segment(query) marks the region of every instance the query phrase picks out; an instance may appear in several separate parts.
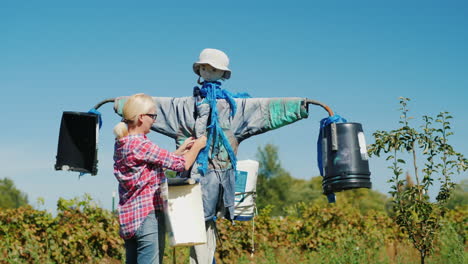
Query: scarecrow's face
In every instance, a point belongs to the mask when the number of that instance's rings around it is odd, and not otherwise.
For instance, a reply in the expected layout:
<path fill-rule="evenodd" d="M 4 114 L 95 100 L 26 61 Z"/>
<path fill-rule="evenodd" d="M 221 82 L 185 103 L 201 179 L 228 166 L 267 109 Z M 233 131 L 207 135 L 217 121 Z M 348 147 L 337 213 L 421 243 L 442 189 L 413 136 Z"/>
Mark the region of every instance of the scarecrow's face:
<path fill-rule="evenodd" d="M 224 74 L 224 71 L 222 70 L 217 69 L 207 64 L 202 64 L 199 69 L 200 75 L 205 81 L 214 81 L 218 80 L 222 78 Z"/>

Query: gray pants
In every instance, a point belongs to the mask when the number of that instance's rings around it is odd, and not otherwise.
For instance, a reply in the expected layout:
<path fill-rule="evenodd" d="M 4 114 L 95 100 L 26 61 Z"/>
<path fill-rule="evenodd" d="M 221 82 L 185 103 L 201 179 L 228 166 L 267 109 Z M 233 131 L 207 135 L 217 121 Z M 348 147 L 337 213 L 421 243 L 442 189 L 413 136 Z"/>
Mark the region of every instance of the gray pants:
<path fill-rule="evenodd" d="M 216 248 L 216 223 L 211 220 L 205 222 L 207 239 L 207 244 L 198 245 L 190 247 L 190 264 L 213 264 L 214 255 Z"/>

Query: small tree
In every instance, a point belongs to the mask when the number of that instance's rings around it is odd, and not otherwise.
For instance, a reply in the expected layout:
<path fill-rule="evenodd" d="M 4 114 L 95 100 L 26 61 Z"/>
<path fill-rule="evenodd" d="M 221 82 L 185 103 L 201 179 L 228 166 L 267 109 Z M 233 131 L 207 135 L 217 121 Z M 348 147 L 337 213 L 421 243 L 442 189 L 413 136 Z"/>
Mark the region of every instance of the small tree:
<path fill-rule="evenodd" d="M 379 156 L 382 151 L 389 154 L 386 159 L 393 164 L 389 167 L 393 172 L 393 177 L 388 181 L 392 183 L 390 195 L 391 193 L 393 199 L 396 222 L 408 235 L 414 246 L 420 253 L 421 263 L 425 264 L 425 258 L 433 252 L 433 244 L 440 228 L 440 223 L 447 209 L 445 205 L 453 190 L 454 184 L 451 179 L 455 172 L 461 173 L 468 169 L 467 159 L 461 154 L 455 151 L 452 146 L 448 144 L 448 137 L 452 134 L 449 120 L 453 118 L 446 112 L 441 112 L 435 119 L 428 116 L 423 116 L 424 124 L 421 128 L 421 132 L 410 126 L 409 122 L 412 118 L 408 116 L 407 104 L 411 99 L 400 97 L 401 115 L 399 123 L 402 127 L 389 131 L 377 131 L 373 134 L 376 143 L 370 145 L 369 154 Z M 407 163 L 401 156 L 409 154 L 412 160 L 412 164 L 416 181 L 414 185 L 407 184 L 406 180 L 401 177 L 403 173 L 402 166 Z M 435 176 L 441 185 L 435 202 L 431 202 L 428 193 L 429 187 L 434 184 Z M 419 171 L 417 159 L 418 154 L 425 159 L 424 167 Z"/>
<path fill-rule="evenodd" d="M 5 179 L 0 179 L 0 208 L 5 208 L 3 209 L 12 208 L 18 208 L 20 207 L 28 204 L 28 200 L 27 195 L 15 187 L 14 181 L 8 178 L 3 178 Z"/>
<path fill-rule="evenodd" d="M 283 215 L 283 208 L 287 205 L 288 193 L 292 183 L 292 176 L 282 167 L 278 157 L 278 148 L 271 144 L 267 144 L 262 148 L 258 148 L 257 158 L 259 162 L 259 171 L 257 181 L 257 205 L 259 209 L 263 209 L 268 205 L 273 205 L 272 211 L 272 215 Z"/>
<path fill-rule="evenodd" d="M 272 216 L 281 216 L 286 214 L 286 210 L 288 206 L 293 205 L 299 202 L 308 202 L 322 196 L 321 191 L 321 186 L 316 189 L 312 188 L 315 187 L 309 182 L 303 179 L 299 179 L 292 177 L 290 173 L 283 168 L 279 160 L 278 147 L 272 144 L 268 144 L 258 148 L 257 159 L 259 162 L 259 172 L 257 178 L 257 198 L 256 202 L 259 209 L 263 209 L 270 205 L 272 206 L 271 213 Z"/>

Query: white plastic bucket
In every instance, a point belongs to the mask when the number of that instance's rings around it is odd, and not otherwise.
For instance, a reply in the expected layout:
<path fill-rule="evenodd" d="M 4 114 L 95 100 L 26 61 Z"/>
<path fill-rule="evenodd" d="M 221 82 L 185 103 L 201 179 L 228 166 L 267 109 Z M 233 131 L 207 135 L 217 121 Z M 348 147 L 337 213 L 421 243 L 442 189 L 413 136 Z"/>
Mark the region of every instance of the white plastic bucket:
<path fill-rule="evenodd" d="M 167 212 L 168 220 L 167 229 L 169 236 L 169 241 L 171 246 L 190 246 L 202 244 L 207 242 L 205 227 L 204 214 L 201 188 L 200 184 L 196 183 L 194 184 L 175 186 L 169 186 L 168 191 L 168 203 Z"/>
<path fill-rule="evenodd" d="M 234 220 L 243 221 L 248 221 L 252 219 L 255 214 L 255 206 L 256 186 L 258 173 L 259 163 L 254 160 L 243 160 L 237 162 L 237 166 L 235 186 L 235 199 Z"/>

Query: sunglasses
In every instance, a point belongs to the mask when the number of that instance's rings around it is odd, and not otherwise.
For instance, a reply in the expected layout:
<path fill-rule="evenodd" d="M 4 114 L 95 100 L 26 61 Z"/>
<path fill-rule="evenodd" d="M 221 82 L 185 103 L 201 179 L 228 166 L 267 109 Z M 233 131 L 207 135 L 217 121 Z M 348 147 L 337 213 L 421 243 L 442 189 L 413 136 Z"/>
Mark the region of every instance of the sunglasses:
<path fill-rule="evenodd" d="M 146 114 L 144 115 L 148 116 L 154 120 L 156 119 L 157 115 L 158 114 Z"/>

